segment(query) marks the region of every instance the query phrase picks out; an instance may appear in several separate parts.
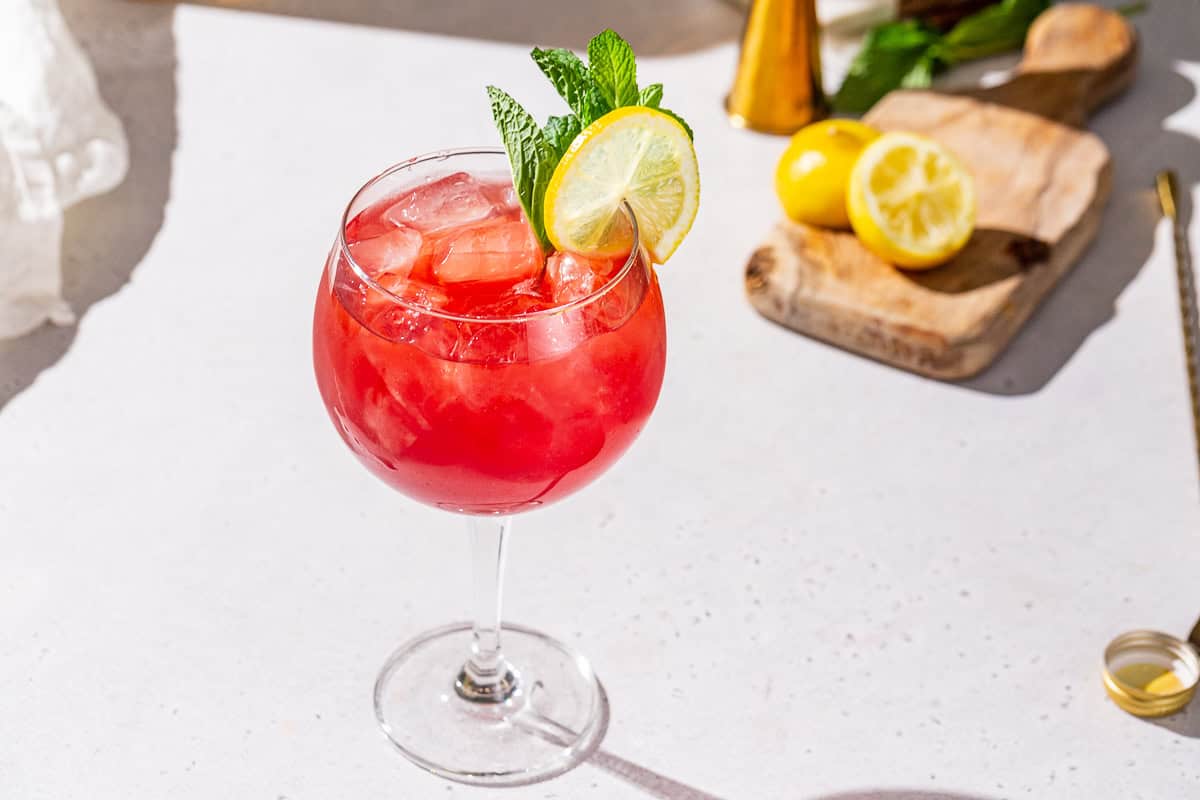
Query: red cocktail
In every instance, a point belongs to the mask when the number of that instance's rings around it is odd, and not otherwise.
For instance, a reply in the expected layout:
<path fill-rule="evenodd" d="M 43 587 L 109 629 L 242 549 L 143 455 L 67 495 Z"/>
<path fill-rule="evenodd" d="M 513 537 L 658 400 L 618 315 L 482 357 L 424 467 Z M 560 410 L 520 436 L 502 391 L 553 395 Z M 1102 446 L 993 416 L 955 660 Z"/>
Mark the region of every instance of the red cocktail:
<path fill-rule="evenodd" d="M 640 254 L 600 259 L 559 252 L 545 258 L 518 206 L 508 176 L 461 171 L 437 162 L 421 179 L 411 164 L 380 177 L 382 197 L 369 196 L 351 206 L 341 242 L 333 251 L 318 294 L 314 322 L 314 358 L 319 388 L 330 415 L 346 443 L 375 474 L 413 499 L 448 509 L 473 513 L 509 513 L 560 499 L 593 480 L 631 444 L 653 409 L 661 386 L 665 355 L 663 307 L 656 279 Z"/>
<path fill-rule="evenodd" d="M 665 335 L 662 297 L 628 209 L 614 224 L 628 226 L 630 251 L 611 257 L 589 257 L 567 252 L 544 253 L 517 203 L 503 150 L 445 152 L 398 165 L 367 184 L 350 204 L 320 284 L 314 318 L 314 362 L 321 395 L 339 434 L 374 474 L 415 500 L 471 515 L 475 582 L 474 620 L 421 635 L 395 650 L 375 685 L 375 710 L 386 735 L 408 758 L 439 775 L 471 783 L 498 785 L 538 781 L 567 770 L 594 750 L 608 723 L 605 693 L 584 659 L 547 635 L 504 624 L 504 656 L 500 648 L 500 581 L 509 514 L 561 499 L 594 479 L 631 444 L 657 401 L 664 371 Z"/>

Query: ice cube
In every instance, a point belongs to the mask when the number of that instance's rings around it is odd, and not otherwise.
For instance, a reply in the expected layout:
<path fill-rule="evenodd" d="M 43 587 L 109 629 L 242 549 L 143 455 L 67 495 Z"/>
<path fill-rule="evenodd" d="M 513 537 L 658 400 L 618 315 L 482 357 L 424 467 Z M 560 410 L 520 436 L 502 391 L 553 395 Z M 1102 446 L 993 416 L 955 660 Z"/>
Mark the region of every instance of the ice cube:
<path fill-rule="evenodd" d="M 522 289 L 530 281 L 523 281 L 511 290 L 499 295 L 494 298 L 473 304 L 462 312 L 468 316 L 482 318 L 510 318 L 553 308 L 553 303 L 536 292 Z"/>
<path fill-rule="evenodd" d="M 383 235 L 393 229 L 394 225 L 386 222 L 380 217 L 370 218 L 364 211 L 351 219 L 345 228 L 345 238 L 347 242 L 359 241 Z"/>
<path fill-rule="evenodd" d="M 484 189 L 484 185 L 465 172 L 458 172 L 416 188 L 405 195 L 384 212 L 384 219 L 394 224 L 412 227 L 424 233 L 429 233 L 482 221 L 493 214 L 493 204 Z"/>
<path fill-rule="evenodd" d="M 489 224 L 471 227 L 447 236 L 440 242 L 434 256 L 433 275 L 443 283 L 480 282 L 518 282 L 536 275 L 543 265 L 543 257 L 540 247 L 529 226 L 524 221 L 499 221 Z"/>
<path fill-rule="evenodd" d="M 469 337 L 454 355 L 461 360 L 476 364 L 495 364 L 518 363 L 527 359 L 526 339 L 524 327 L 520 322 L 481 322 L 471 326 L 466 332 Z"/>
<path fill-rule="evenodd" d="M 423 239 L 420 233 L 411 228 L 402 226 L 379 236 L 350 243 L 348 247 L 355 262 L 370 275 L 377 276 L 386 273 L 391 273 L 403 278 L 409 274 L 421 251 Z"/>
<path fill-rule="evenodd" d="M 521 210 L 513 184 L 507 182 L 493 182 L 485 184 L 485 190 L 492 202 L 497 215 L 518 215 Z"/>
<path fill-rule="evenodd" d="M 529 358 L 535 360 L 554 358 L 569 352 L 587 340 L 590 334 L 590 318 L 586 307 L 582 309 L 568 309 L 530 319 L 526 323 Z"/>
<path fill-rule="evenodd" d="M 443 309 L 449 302 L 449 295 L 441 288 L 413 278 L 405 272 L 400 272 L 386 272 L 375 276 L 375 281 L 386 292 L 381 292 L 372 288 L 366 291 L 366 304 L 369 313 L 377 319 L 390 320 L 406 315 L 416 318 L 429 316 L 411 307 L 413 305 L 435 310 Z M 397 302 L 395 298 L 399 298 L 412 305 L 405 305 Z"/>
<path fill-rule="evenodd" d="M 546 280 L 549 285 L 551 295 L 556 303 L 562 304 L 590 295 L 604 285 L 622 262 L 606 258 L 593 258 L 573 253 L 560 251 L 551 255 L 546 264 Z"/>
<path fill-rule="evenodd" d="M 366 316 L 369 329 L 383 340 L 413 344 L 441 358 L 450 358 L 458 340 L 458 323 L 421 309 L 439 310 L 449 302 L 449 296 L 438 287 L 428 285 L 416 280 L 398 278 L 387 272 L 377 280 L 387 291 L 407 302 L 399 302 L 391 296 L 372 290 L 369 294 L 366 306 Z"/>
<path fill-rule="evenodd" d="M 550 299 L 542 293 L 542 282 L 539 277 L 535 275 L 510 286 L 506 293 L 516 296 L 526 296 L 543 301 Z"/>
<path fill-rule="evenodd" d="M 379 275 L 376 279 L 377 283 L 391 294 L 417 305 L 436 310 L 443 308 L 449 303 L 450 297 L 443 289 L 437 286 L 428 284 L 399 273 L 389 272 Z"/>

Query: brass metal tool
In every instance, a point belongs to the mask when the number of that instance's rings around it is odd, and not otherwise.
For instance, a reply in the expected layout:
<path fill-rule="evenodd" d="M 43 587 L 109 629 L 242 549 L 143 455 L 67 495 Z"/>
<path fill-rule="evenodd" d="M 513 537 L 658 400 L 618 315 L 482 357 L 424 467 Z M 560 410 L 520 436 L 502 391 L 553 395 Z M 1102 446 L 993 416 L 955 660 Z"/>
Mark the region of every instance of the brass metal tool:
<path fill-rule="evenodd" d="M 1193 428 L 1198 467 L 1200 467 L 1200 365 L 1198 353 L 1200 349 L 1200 324 L 1198 320 L 1196 288 L 1184 223 L 1177 200 L 1177 181 L 1173 171 L 1165 170 L 1156 175 L 1156 188 L 1160 205 L 1165 216 L 1170 219 L 1172 226 L 1179 302 L 1192 414 Z"/>
<path fill-rule="evenodd" d="M 1150 630 L 1129 631 L 1114 638 L 1105 649 L 1102 672 L 1105 688 L 1112 700 L 1123 710 L 1140 717 L 1158 717 L 1178 712 L 1188 705 L 1200 684 L 1200 619 L 1185 641 L 1169 634 Z M 1197 298 L 1184 221 L 1179 208 L 1176 179 L 1173 172 L 1166 170 L 1156 175 L 1156 188 L 1162 212 L 1172 223 L 1180 311 L 1197 458 L 1200 466 L 1200 365 L 1197 361 L 1198 343 Z"/>
<path fill-rule="evenodd" d="M 819 35 L 814 0 L 754 0 L 747 19 L 736 75 L 726 102 L 727 111 L 733 125 L 769 133 L 788 134 L 825 115 L 826 107 L 821 82 Z"/>

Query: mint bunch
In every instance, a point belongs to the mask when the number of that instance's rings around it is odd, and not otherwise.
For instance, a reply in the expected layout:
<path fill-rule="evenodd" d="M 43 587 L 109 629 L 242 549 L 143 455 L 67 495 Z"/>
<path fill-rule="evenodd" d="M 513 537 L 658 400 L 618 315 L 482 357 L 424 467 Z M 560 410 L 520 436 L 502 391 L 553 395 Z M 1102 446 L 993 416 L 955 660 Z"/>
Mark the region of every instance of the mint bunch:
<path fill-rule="evenodd" d="M 644 106 L 657 109 L 679 121 L 691 138 L 693 132 L 681 117 L 660 106 L 664 87 L 657 83 L 639 89 L 636 78 L 636 60 L 630 44 L 612 30 L 605 30 L 589 41 L 586 64 L 572 51 L 560 48 L 547 50 L 533 48 L 531 57 L 573 112 L 563 116 L 551 116 L 542 128 L 518 102 L 505 92 L 493 86 L 487 87 L 494 119 L 509 157 L 516 194 L 543 249 L 551 249 L 544 227 L 543 210 L 545 190 L 556 166 L 573 141 L 585 127 L 614 109 L 626 106 Z"/>
<path fill-rule="evenodd" d="M 1030 24 L 1050 5 L 1049 0 L 1003 0 L 961 20 L 945 35 L 921 22 L 911 19 L 883 24 L 870 31 L 832 102 L 837 111 L 852 113 L 863 113 L 888 92 L 897 88 L 927 88 L 936 74 L 958 63 L 1021 48 Z"/>

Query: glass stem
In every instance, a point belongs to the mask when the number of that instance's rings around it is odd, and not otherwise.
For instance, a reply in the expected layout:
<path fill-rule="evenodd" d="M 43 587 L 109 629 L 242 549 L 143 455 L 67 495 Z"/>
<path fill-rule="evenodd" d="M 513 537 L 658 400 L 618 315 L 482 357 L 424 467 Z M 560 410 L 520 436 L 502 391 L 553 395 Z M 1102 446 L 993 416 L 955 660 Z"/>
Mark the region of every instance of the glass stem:
<path fill-rule="evenodd" d="M 472 517 L 469 523 L 470 547 L 473 577 L 472 600 L 472 640 L 470 654 L 455 682 L 456 693 L 465 700 L 482 703 L 501 703 L 508 699 L 516 688 L 517 676 L 502 654 L 500 641 L 502 592 L 507 540 L 511 524 L 510 517 Z"/>

